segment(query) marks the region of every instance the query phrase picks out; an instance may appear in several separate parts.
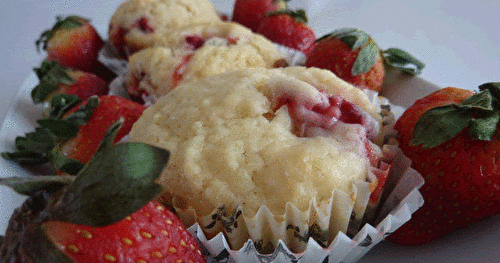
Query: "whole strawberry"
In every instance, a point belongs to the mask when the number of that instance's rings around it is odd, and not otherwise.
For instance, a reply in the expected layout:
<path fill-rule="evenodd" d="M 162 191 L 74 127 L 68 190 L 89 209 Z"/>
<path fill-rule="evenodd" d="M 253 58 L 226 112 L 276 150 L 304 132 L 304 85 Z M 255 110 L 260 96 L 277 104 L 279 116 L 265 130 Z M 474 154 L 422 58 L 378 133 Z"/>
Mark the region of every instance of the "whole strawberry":
<path fill-rule="evenodd" d="M 175 215 L 153 199 L 163 191 L 163 187 L 155 183 L 167 163 L 169 156 L 168 151 L 143 144 L 126 143 L 102 148 L 95 157 L 77 176 L 38 176 L 0 179 L 0 184 L 8 185 L 18 192 L 30 196 L 22 206 L 14 212 L 0 246 L 0 262 L 6 262 L 180 262 L 206 262 L 195 239 L 190 234 Z"/>
<path fill-rule="evenodd" d="M 310 52 L 316 39 L 315 33 L 307 24 L 307 18 L 304 10 L 293 11 L 288 9 L 282 9 L 284 10 L 275 11 L 267 13 L 261 21 L 259 26 L 256 31 L 258 33 L 264 36 L 275 43 L 297 50 L 304 52 L 306 54 Z"/>
<path fill-rule="evenodd" d="M 381 91 L 385 76 L 385 66 L 392 66 L 414 75 L 419 74 L 425 65 L 405 51 L 396 48 L 392 48 L 385 50 L 381 50 L 370 35 L 360 30 L 353 28 L 341 28 L 316 40 L 315 44 L 307 56 L 305 67 L 316 67 L 330 70 L 344 80 L 356 86 L 377 91 Z"/>
<path fill-rule="evenodd" d="M 39 79 L 39 84 L 31 91 L 31 96 L 34 103 L 49 102 L 54 94 L 65 94 L 76 95 L 81 100 L 85 100 L 94 95 L 106 95 L 109 91 L 109 87 L 108 82 L 93 74 L 86 72 L 72 69 L 62 66 L 56 61 L 44 60 L 39 68 L 35 68 L 35 71 Z"/>
<path fill-rule="evenodd" d="M 9 153 L 1 153 L 4 158 L 15 161 L 23 165 L 33 166 L 50 162 L 56 172 L 75 174 L 86 164 L 103 144 L 112 144 L 117 142 L 129 133 L 132 126 L 141 115 L 145 108 L 144 106 L 123 98 L 114 96 L 93 96 L 86 101 L 82 102 L 75 96 L 60 94 L 53 96 L 51 111 L 49 117 L 37 121 L 40 126 L 34 131 L 16 139 L 17 152 Z"/>
<path fill-rule="evenodd" d="M 456 230 L 500 212 L 500 166 L 497 161 L 500 154 L 500 134 L 498 127 L 500 116 L 500 83 L 488 83 L 480 86 L 481 93 L 475 94 L 470 91 L 451 87 L 437 91 L 415 102 L 402 116 L 397 122 L 395 127 L 399 134 L 400 147 L 412 161 L 412 167 L 421 173 L 426 182 L 420 190 L 425 200 L 424 205 L 412 215 L 412 219 L 388 237 L 397 244 L 419 245 L 444 236 Z"/>
<path fill-rule="evenodd" d="M 47 52 L 47 59 L 57 61 L 63 66 L 95 74 L 108 81 L 112 80 L 115 76 L 111 71 L 98 61 L 98 56 L 99 52 L 104 45 L 103 40 L 89 20 L 78 16 L 69 16 L 64 18 L 57 16 L 57 21 L 51 29 L 44 31 L 36 42 L 37 49 L 41 48 Z"/>
<path fill-rule="evenodd" d="M 233 8 L 232 21 L 236 22 L 249 28 L 256 33 L 262 19 L 266 13 L 273 11 L 279 10 L 285 8 L 287 0 L 236 0 Z"/>

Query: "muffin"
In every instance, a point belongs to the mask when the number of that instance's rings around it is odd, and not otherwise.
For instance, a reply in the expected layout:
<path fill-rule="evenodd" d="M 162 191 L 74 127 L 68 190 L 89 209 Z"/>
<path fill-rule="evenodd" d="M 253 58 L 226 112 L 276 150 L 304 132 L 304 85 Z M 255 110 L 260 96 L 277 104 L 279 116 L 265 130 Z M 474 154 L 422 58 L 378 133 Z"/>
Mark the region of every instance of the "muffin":
<path fill-rule="evenodd" d="M 136 51 L 152 45 L 156 38 L 178 28 L 191 24 L 202 23 L 220 20 L 214 5 L 208 0 L 127 0 L 118 7 L 111 18 L 109 26 L 108 35 L 111 43 L 120 56 L 126 58 Z"/>
<path fill-rule="evenodd" d="M 239 248 L 249 239 L 260 241 L 262 251 L 272 251 L 279 239 L 284 240 L 288 246 L 297 251 L 304 249 L 307 237 L 311 236 L 326 246 L 340 231 L 345 233 L 353 220 L 361 220 L 371 194 L 377 186 L 383 182 L 376 172 L 384 155 L 382 148 L 374 142 L 380 141 L 381 119 L 376 107 L 364 92 L 341 80 L 329 71 L 314 68 L 290 67 L 281 69 L 246 69 L 204 78 L 181 85 L 161 98 L 143 113 L 130 132 L 130 141 L 142 142 L 168 149 L 172 152 L 170 163 L 161 176 L 161 183 L 167 188 L 161 200 L 174 207 L 186 225 L 198 223 L 209 237 L 223 231 L 233 248 Z"/>
<path fill-rule="evenodd" d="M 164 95 L 181 83 L 229 71 L 247 68 L 270 68 L 276 66 L 283 58 L 276 45 L 260 35 L 253 33 L 247 28 L 232 22 L 218 22 L 201 24 L 184 27 L 165 36 L 163 40 L 157 42 L 158 46 L 141 50 L 130 57 L 125 82 L 127 92 L 133 97 L 142 97 L 143 95 L 157 97 Z"/>

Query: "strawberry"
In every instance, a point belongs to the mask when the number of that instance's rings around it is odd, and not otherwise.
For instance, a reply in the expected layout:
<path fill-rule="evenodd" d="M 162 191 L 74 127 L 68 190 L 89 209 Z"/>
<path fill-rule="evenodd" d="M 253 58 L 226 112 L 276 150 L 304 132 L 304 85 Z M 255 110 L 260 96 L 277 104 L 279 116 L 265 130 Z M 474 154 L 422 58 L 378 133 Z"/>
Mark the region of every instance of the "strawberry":
<path fill-rule="evenodd" d="M 37 121 L 40 126 L 33 132 L 21 137 L 16 138 L 16 146 L 19 151 L 12 153 L 3 153 L 2 156 L 7 159 L 12 160 L 24 165 L 32 166 L 50 162 L 55 171 L 74 174 L 80 170 L 83 164 L 87 163 L 103 143 L 111 144 L 118 141 L 128 134 L 132 126 L 142 113 L 145 107 L 139 104 L 123 98 L 114 96 L 94 96 L 82 103 L 75 96 L 59 94 L 53 97 L 51 111 L 49 117 Z"/>
<path fill-rule="evenodd" d="M 307 57 L 305 67 L 316 67 L 330 70 L 344 80 L 356 86 L 373 90 L 380 92 L 385 76 L 385 66 L 392 66 L 414 75 L 420 74 L 425 65 L 405 51 L 396 48 L 392 48 L 385 50 L 381 50 L 370 35 L 360 30 L 353 28 L 341 28 L 316 40 L 314 45 Z"/>
<path fill-rule="evenodd" d="M 256 33 L 262 19 L 266 13 L 283 9 L 286 5 L 287 0 L 236 0 L 233 8 L 232 21 L 236 22 L 249 28 Z"/>
<path fill-rule="evenodd" d="M 310 52 L 316 39 L 315 33 L 307 24 L 307 18 L 304 10 L 293 11 L 288 9 L 282 9 L 284 10 L 275 11 L 267 13 L 262 19 L 256 32 L 264 36 L 275 43 L 297 50 L 304 52 L 306 54 Z"/>
<path fill-rule="evenodd" d="M 412 219 L 388 237 L 392 242 L 408 245 L 420 245 L 443 236 L 500 212 L 500 166 L 497 161 L 500 154 L 500 134 L 498 127 L 500 112 L 500 83 L 486 83 L 479 87 L 481 92 L 476 94 L 467 90 L 450 87 L 437 91 L 415 102 L 396 123 L 395 128 L 399 133 L 400 148 L 412 161 L 412 167 L 421 173 L 426 182 L 420 190 L 425 200 L 424 205 L 412 215 Z"/>
<path fill-rule="evenodd" d="M 99 151 L 91 162 L 75 176 L 37 176 L 0 179 L 0 184 L 9 186 L 18 192 L 30 196 L 22 206 L 14 212 L 0 247 L 0 261 L 5 262 L 164 262 L 206 262 L 197 242 L 185 228 L 175 215 L 153 199 L 163 191 L 163 187 L 155 182 L 168 162 L 169 151 L 140 143 L 124 143 L 105 147 Z"/>
<path fill-rule="evenodd" d="M 111 71 L 98 61 L 98 56 L 99 52 L 104 45 L 103 40 L 89 20 L 78 16 L 69 16 L 65 18 L 57 17 L 57 21 L 51 29 L 44 31 L 36 42 L 37 49 L 40 50 L 40 47 L 47 52 L 47 59 L 57 61 L 63 66 L 87 72 L 91 72 L 108 81 L 112 80 L 116 76 Z"/>
<path fill-rule="evenodd" d="M 90 96 L 97 95 L 106 95 L 109 91 L 108 82 L 91 73 L 72 69 L 62 66 L 56 61 L 44 60 L 39 68 L 35 68 L 35 71 L 39 79 L 39 84 L 31 91 L 31 96 L 34 103 L 49 102 L 52 96 L 58 93 L 76 95 L 81 100 L 87 100 Z"/>

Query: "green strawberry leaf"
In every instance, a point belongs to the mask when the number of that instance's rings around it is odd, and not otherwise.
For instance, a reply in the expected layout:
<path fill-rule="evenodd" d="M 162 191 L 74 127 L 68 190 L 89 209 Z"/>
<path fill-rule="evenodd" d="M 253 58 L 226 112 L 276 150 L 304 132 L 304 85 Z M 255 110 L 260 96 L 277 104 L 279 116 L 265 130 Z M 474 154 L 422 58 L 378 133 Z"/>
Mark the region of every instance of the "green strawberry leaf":
<path fill-rule="evenodd" d="M 44 60 L 40 68 L 35 68 L 34 70 L 39 79 L 39 84 L 32 90 L 31 95 L 32 99 L 34 103 L 40 103 L 44 101 L 47 97 L 55 91 L 58 90 L 60 85 L 70 85 L 76 82 L 67 72 L 69 70 L 55 61 Z"/>
<path fill-rule="evenodd" d="M 40 127 L 35 128 L 35 132 L 27 133 L 24 137 L 18 136 L 15 141 L 17 152 L 5 152 L 0 155 L 7 160 L 11 160 L 23 165 L 33 166 L 42 164 L 50 161 L 57 167 L 70 174 L 74 174 L 81 169 L 81 165 L 78 161 L 60 156 L 57 152 L 53 152 L 54 148 L 59 144 L 63 143 L 76 136 L 78 132 L 79 126 L 85 124 L 91 117 L 94 110 L 99 104 L 98 97 L 94 96 L 88 99 L 88 102 L 63 120 L 61 116 L 72 104 L 76 103 L 76 98 L 71 95 L 60 95 L 54 96 L 52 106 L 62 108 L 51 110 L 51 116 L 45 119 L 37 120 Z"/>
<path fill-rule="evenodd" d="M 496 132 L 500 119 L 500 114 L 497 110 L 488 116 L 483 117 L 479 119 L 471 119 L 468 127 L 470 136 L 474 139 L 490 141 L 492 140 Z"/>
<path fill-rule="evenodd" d="M 266 13 L 265 16 L 273 16 L 286 15 L 292 17 L 295 21 L 299 23 L 306 24 L 308 23 L 308 18 L 307 18 L 305 10 L 301 9 L 295 11 L 288 9 L 280 9 L 282 10 L 271 11 Z"/>
<path fill-rule="evenodd" d="M 14 177 L 0 178 L 0 185 L 7 186 L 11 188 L 16 192 L 22 195 L 26 195 L 30 196 L 43 189 L 51 188 L 55 190 L 63 187 L 70 184 L 74 181 L 75 177 L 73 176 L 25 176 L 21 177 Z"/>
<path fill-rule="evenodd" d="M 58 220 L 79 224 L 94 226 L 102 226 L 114 223 L 139 209 L 163 191 L 162 185 L 155 183 L 166 165 L 169 158 L 169 151 L 141 143 L 123 143 L 108 147 L 96 153 L 94 157 L 79 173 L 76 179 L 67 190 L 59 206 L 55 208 Z"/>
<path fill-rule="evenodd" d="M 50 131 L 55 136 L 64 140 L 68 140 L 76 136 L 78 132 L 79 128 L 79 127 L 76 123 L 63 119 L 41 119 L 36 122 L 42 127 Z"/>
<path fill-rule="evenodd" d="M 490 83 L 485 83 L 479 86 L 479 90 L 481 91 L 488 90 L 495 99 L 496 101 L 500 101 L 500 82 L 488 82 Z M 498 108 L 500 108 L 499 106 Z"/>
<path fill-rule="evenodd" d="M 66 157 L 58 152 L 54 153 L 52 153 L 50 157 L 50 161 L 53 168 L 57 171 L 61 171 L 67 174 L 74 175 L 76 175 L 85 165 L 85 164 L 75 159 Z"/>
<path fill-rule="evenodd" d="M 403 50 L 396 48 L 390 48 L 382 52 L 384 56 L 386 64 L 399 69 L 405 72 L 409 73 L 413 75 L 417 75 L 421 73 L 425 66 L 425 64 L 420 61 L 407 52 Z"/>
<path fill-rule="evenodd" d="M 336 38 L 340 39 L 350 47 L 354 51 L 368 44 L 372 39 L 370 35 L 365 32 L 355 28 L 341 28 L 336 30 L 322 37 L 318 38 L 315 42 L 318 42 L 324 39 L 329 38 Z"/>
<path fill-rule="evenodd" d="M 412 139 L 411 144 L 416 145 L 422 144 L 423 147 L 430 148 L 441 144 L 449 140 L 454 137 L 460 132 L 467 127 L 470 117 L 466 114 L 464 109 L 455 104 L 434 108 L 428 111 L 420 118 L 415 126 Z"/>
<path fill-rule="evenodd" d="M 45 50 L 47 49 L 47 44 L 53 36 L 57 30 L 63 29 L 67 29 L 76 28 L 81 26 L 85 23 L 89 21 L 88 19 L 77 16 L 69 16 L 63 19 L 63 18 L 59 16 L 57 17 L 56 18 L 56 22 L 52 28 L 48 30 L 45 30 L 36 41 L 35 44 L 38 52 L 40 52 L 40 45 L 44 51 Z"/>
<path fill-rule="evenodd" d="M 97 150 L 97 152 L 102 150 L 113 145 L 115 139 L 125 120 L 122 116 L 117 121 L 110 126 L 106 132 Z"/>
<path fill-rule="evenodd" d="M 37 127 L 34 132 L 28 133 L 23 137 L 18 137 L 15 139 L 15 143 L 17 151 L 15 152 L 4 152 L 0 155 L 5 159 L 13 161 L 22 165 L 36 166 L 45 163 L 49 161 L 49 154 L 51 150 L 55 147 L 56 143 L 56 138 L 48 129 Z"/>
<path fill-rule="evenodd" d="M 71 122 L 72 122 L 77 125 L 82 125 L 86 124 L 88 120 L 92 117 L 94 110 L 98 107 L 99 103 L 98 96 L 92 96 L 87 100 L 86 104 L 82 106 L 77 110 L 74 112 L 69 116 L 64 119 Z"/>
<path fill-rule="evenodd" d="M 465 108 L 488 111 L 493 111 L 494 107 L 493 102 L 494 102 L 494 98 L 491 93 L 490 90 L 486 89 L 481 92 L 473 95 L 463 101 L 460 105 L 464 107 Z"/>
<path fill-rule="evenodd" d="M 370 70 L 371 67 L 375 64 L 377 59 L 379 56 L 380 49 L 376 43 L 372 41 L 366 45 L 360 50 L 355 62 L 351 70 L 351 74 L 354 76 L 364 73 Z"/>
<path fill-rule="evenodd" d="M 66 94 L 55 94 L 51 99 L 51 105 L 49 113 L 49 118 L 54 119 L 59 119 L 63 117 L 63 115 L 76 105 L 81 102 L 81 101 L 78 96 L 74 95 Z"/>
<path fill-rule="evenodd" d="M 422 144 L 423 147 L 428 148 L 437 146 L 449 140 L 454 137 L 463 130 L 467 128 L 472 139 L 487 140 L 491 140 L 497 132 L 497 128 L 500 121 L 500 105 L 499 101 L 500 89 L 500 83 L 488 83 L 480 86 L 481 92 L 473 95 L 466 99 L 460 104 L 452 104 L 431 109 L 423 114 L 415 126 L 411 143 L 414 145 Z"/>

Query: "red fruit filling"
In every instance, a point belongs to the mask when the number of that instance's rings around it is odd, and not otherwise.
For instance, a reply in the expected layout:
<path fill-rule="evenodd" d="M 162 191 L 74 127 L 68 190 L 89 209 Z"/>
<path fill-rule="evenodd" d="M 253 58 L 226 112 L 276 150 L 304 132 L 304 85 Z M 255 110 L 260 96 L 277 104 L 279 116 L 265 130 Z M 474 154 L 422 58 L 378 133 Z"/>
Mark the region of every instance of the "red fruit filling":
<path fill-rule="evenodd" d="M 142 17 L 135 21 L 132 27 L 133 28 L 138 28 L 145 33 L 152 33 L 155 31 L 153 27 L 152 28 L 149 22 L 150 21 L 149 18 L 145 17 Z"/>
<path fill-rule="evenodd" d="M 125 38 L 126 34 L 131 30 L 123 27 L 119 27 L 110 37 L 113 44 L 115 48 L 119 55 L 123 58 L 127 58 L 137 50 L 134 48 L 126 45 Z M 141 17 L 132 24 L 131 28 L 137 28 L 141 31 L 147 34 L 152 33 L 156 30 L 151 26 L 149 18 L 145 17 Z M 113 33 L 113 25 L 110 25 L 109 31 Z"/>
<path fill-rule="evenodd" d="M 392 166 L 389 162 L 384 161 L 379 149 L 368 139 L 373 139 L 377 136 L 378 124 L 374 118 L 360 107 L 346 100 L 339 96 L 328 96 L 322 92 L 322 98 L 320 103 L 304 100 L 296 96 L 286 94 L 277 99 L 277 105 L 274 110 L 276 110 L 286 105 L 293 124 L 293 132 L 299 137 L 313 137 L 317 136 L 332 137 L 343 137 L 346 132 L 356 133 L 346 137 L 354 138 L 359 147 L 359 154 L 366 157 L 372 167 L 369 171 L 377 178 L 376 183 L 372 185 L 372 194 L 370 198 L 370 202 L 375 205 L 378 201 L 381 195 L 390 170 Z M 355 129 L 345 128 L 349 125 L 357 125 Z"/>
<path fill-rule="evenodd" d="M 188 64 L 191 59 L 193 55 L 190 54 L 190 55 L 185 56 L 182 60 L 176 67 L 172 76 L 172 86 L 175 87 L 179 85 L 183 78 L 183 74 L 184 74 L 186 69 L 186 65 Z"/>
<path fill-rule="evenodd" d="M 190 45 L 192 50 L 196 50 L 200 48 L 205 44 L 206 40 L 206 39 L 200 36 L 186 36 L 185 38 L 185 42 L 189 45 Z"/>
<path fill-rule="evenodd" d="M 298 137 L 304 137 L 310 128 L 322 128 L 328 130 L 332 130 L 333 126 L 340 123 L 351 124 L 358 124 L 362 126 L 366 132 L 366 136 L 369 138 L 374 138 L 376 134 L 377 123 L 371 116 L 358 106 L 345 100 L 339 96 L 332 96 L 327 98 L 321 103 L 314 104 L 302 101 L 293 96 L 287 96 L 285 95 L 278 99 L 276 110 L 287 104 L 290 115 L 294 122 L 294 131 Z"/>
<path fill-rule="evenodd" d="M 200 36 L 196 35 L 185 36 L 185 42 L 191 51 L 192 50 L 196 50 L 200 48 L 207 42 L 207 38 L 205 37 Z M 226 37 L 227 43 L 227 45 L 236 45 L 239 39 L 237 38 L 230 37 Z"/>

